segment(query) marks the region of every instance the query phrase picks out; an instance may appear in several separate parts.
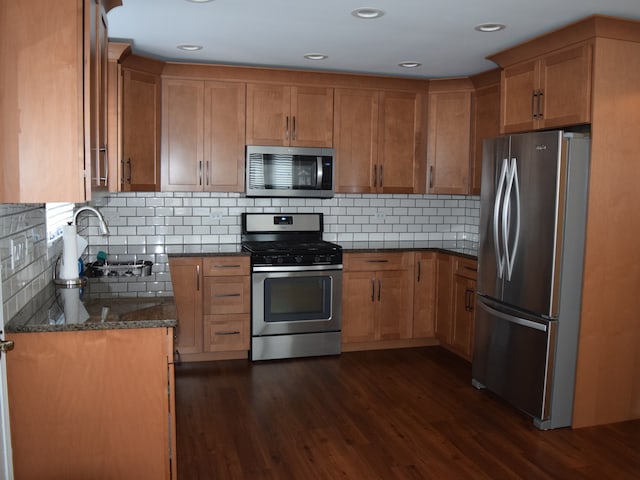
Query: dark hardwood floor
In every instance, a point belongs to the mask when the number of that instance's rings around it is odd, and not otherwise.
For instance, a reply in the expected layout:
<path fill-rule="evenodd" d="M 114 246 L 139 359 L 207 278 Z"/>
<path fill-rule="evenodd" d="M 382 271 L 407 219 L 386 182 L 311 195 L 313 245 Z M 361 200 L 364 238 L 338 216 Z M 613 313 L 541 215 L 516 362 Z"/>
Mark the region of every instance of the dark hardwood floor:
<path fill-rule="evenodd" d="M 344 353 L 340 356 L 254 363 L 242 360 L 184 364 L 176 367 L 176 398 L 178 475 L 180 479 L 493 479 L 640 479 L 640 421 L 574 430 L 566 428 L 543 432 L 534 428 L 530 419 L 487 392 L 476 391 L 470 384 L 471 365 L 437 346 L 409 349 Z"/>

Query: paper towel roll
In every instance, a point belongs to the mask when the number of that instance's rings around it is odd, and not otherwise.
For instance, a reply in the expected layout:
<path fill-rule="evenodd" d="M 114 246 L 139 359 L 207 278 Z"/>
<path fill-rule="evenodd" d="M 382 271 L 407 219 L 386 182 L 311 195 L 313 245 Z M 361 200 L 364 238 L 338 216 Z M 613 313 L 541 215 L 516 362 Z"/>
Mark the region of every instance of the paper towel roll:
<path fill-rule="evenodd" d="M 76 288 L 71 288 L 67 289 L 61 289 L 60 292 L 63 302 L 65 324 L 73 324 L 84 323 L 89 318 L 89 314 L 80 299 L 80 289 Z"/>
<path fill-rule="evenodd" d="M 60 278 L 64 280 L 70 280 L 79 278 L 78 263 L 78 252 L 77 231 L 75 225 L 63 226 L 63 251 L 60 269 Z"/>

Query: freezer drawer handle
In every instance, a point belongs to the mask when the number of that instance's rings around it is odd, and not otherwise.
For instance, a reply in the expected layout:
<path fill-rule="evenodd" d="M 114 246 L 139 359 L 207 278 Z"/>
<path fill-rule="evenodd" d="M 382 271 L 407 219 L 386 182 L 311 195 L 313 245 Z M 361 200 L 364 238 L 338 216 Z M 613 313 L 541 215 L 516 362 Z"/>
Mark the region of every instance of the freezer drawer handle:
<path fill-rule="evenodd" d="M 524 319 L 509 315 L 499 311 L 487 305 L 482 302 L 478 302 L 483 309 L 495 316 L 502 319 L 510 322 L 515 323 L 528 328 L 531 328 L 545 332 L 548 332 L 548 327 L 545 325 L 539 323 Z"/>

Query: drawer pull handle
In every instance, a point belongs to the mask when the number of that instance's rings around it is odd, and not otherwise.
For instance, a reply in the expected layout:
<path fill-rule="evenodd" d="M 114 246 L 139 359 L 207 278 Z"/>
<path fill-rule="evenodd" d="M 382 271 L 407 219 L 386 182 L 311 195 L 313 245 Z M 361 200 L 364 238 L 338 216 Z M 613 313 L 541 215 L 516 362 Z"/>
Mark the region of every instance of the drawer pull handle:
<path fill-rule="evenodd" d="M 462 267 L 466 270 L 472 271 L 475 272 L 477 271 L 477 268 L 471 267 L 467 265 L 465 265 Z"/>
<path fill-rule="evenodd" d="M 233 293 L 229 294 L 215 294 L 214 297 L 217 298 L 235 297 L 239 297 L 242 295 L 239 293 Z"/>
<path fill-rule="evenodd" d="M 227 332 L 216 332 L 215 335 L 218 336 L 223 336 L 238 335 L 242 332 L 239 331 L 231 331 Z"/>
<path fill-rule="evenodd" d="M 386 263 L 389 261 L 386 259 L 371 259 L 366 261 L 368 262 L 366 263 Z"/>
<path fill-rule="evenodd" d="M 216 268 L 239 268 L 242 266 L 239 264 L 217 264 L 213 266 Z"/>

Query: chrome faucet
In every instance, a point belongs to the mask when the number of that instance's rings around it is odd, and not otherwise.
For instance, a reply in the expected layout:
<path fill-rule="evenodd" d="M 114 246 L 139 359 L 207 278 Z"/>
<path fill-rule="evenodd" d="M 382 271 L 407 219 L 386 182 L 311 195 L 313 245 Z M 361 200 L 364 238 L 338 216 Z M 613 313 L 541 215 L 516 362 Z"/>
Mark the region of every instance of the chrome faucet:
<path fill-rule="evenodd" d="M 95 214 L 99 221 L 100 230 L 102 235 L 109 235 L 109 230 L 107 225 L 102 214 L 95 208 L 88 206 L 84 206 L 79 208 L 78 208 L 74 214 L 73 219 L 71 225 L 77 225 L 77 218 L 80 213 L 84 211 L 89 211 Z"/>

